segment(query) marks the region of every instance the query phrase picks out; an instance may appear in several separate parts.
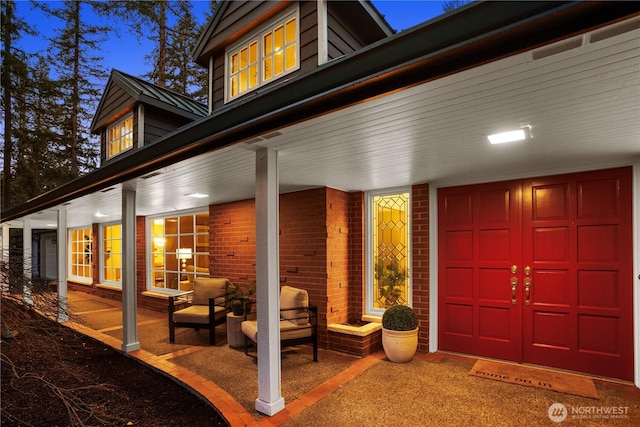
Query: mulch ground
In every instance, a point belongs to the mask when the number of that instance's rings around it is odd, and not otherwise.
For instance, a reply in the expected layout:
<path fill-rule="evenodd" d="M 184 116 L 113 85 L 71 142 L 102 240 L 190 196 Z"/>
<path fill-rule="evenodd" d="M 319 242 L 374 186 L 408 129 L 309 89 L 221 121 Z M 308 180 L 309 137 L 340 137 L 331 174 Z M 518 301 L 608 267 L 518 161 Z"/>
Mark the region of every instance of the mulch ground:
<path fill-rule="evenodd" d="M 75 332 L 18 305 L 13 301 L 2 298 L 1 379 L 1 426 L 123 426 L 128 425 L 151 426 L 228 426 L 227 422 L 214 407 L 165 376 L 113 349 Z M 6 336 L 15 333 L 15 337 Z"/>

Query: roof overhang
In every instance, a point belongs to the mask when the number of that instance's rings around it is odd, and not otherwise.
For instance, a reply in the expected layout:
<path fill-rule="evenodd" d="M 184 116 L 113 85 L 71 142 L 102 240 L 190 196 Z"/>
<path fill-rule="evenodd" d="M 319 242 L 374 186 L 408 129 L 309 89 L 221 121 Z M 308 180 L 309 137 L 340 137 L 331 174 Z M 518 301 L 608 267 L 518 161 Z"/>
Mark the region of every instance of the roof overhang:
<path fill-rule="evenodd" d="M 640 7 L 637 3 L 552 2 L 496 2 L 480 3 L 398 34 L 353 54 L 327 64 L 314 71 L 268 88 L 164 137 L 157 142 L 100 169 L 3 213 L 3 221 L 16 219 L 119 184 L 187 159 L 241 142 L 398 91 L 460 72 L 591 30 L 638 14 Z"/>

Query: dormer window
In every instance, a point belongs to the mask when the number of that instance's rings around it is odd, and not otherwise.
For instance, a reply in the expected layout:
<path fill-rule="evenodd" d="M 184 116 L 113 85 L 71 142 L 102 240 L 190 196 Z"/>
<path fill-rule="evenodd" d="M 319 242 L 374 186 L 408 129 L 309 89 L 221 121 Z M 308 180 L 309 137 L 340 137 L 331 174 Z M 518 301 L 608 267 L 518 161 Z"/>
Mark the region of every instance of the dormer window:
<path fill-rule="evenodd" d="M 249 91 L 266 84 L 299 68 L 299 45 L 298 14 L 297 9 L 286 14 L 232 48 L 227 50 L 226 59 L 226 79 L 227 83 L 226 102 L 234 99 Z"/>
<path fill-rule="evenodd" d="M 107 129 L 107 160 L 119 154 L 132 148 L 133 146 L 133 115 L 131 114 L 118 121 Z"/>

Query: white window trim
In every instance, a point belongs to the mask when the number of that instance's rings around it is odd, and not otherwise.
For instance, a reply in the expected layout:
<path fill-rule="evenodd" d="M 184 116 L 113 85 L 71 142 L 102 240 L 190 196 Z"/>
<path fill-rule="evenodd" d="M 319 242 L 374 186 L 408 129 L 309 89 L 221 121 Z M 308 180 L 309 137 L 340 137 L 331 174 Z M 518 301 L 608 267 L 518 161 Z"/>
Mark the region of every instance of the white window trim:
<path fill-rule="evenodd" d="M 122 117 L 116 121 L 111 125 L 107 127 L 106 132 L 105 139 L 106 155 L 106 159 L 109 160 L 119 156 L 120 155 L 133 149 L 134 147 L 133 139 L 134 133 L 133 113 L 129 113 Z M 119 125 L 125 121 L 130 118 L 132 119 L 132 131 L 131 135 L 132 139 L 132 145 L 128 148 L 121 151 L 116 154 L 110 155 L 110 148 L 111 142 L 109 139 L 109 134 L 111 129 Z"/>
<path fill-rule="evenodd" d="M 122 288 L 122 282 L 111 281 L 104 278 L 104 272 L 105 266 L 103 265 L 104 255 L 104 245 L 103 245 L 105 237 L 104 236 L 104 228 L 109 226 L 120 225 L 121 227 L 121 233 L 122 231 L 122 222 L 111 222 L 109 223 L 103 223 L 99 224 L 99 244 L 100 242 L 99 251 L 99 274 L 100 284 L 105 284 L 113 287 Z M 120 267 L 122 271 L 122 264 Z M 122 234 L 121 239 L 122 241 Z"/>
<path fill-rule="evenodd" d="M 365 192 L 365 260 L 365 311 L 363 319 L 369 321 L 382 316 L 385 310 L 373 307 L 373 273 L 375 263 L 373 259 L 372 242 L 373 229 L 371 205 L 374 197 L 377 196 L 404 193 L 409 193 L 409 210 L 408 214 L 410 221 L 410 238 L 408 244 L 409 253 L 408 260 L 409 265 L 413 265 L 412 259 L 413 253 L 412 247 L 413 235 L 413 228 L 411 206 L 411 202 L 412 196 L 411 191 L 411 187 L 395 187 L 386 189 L 374 190 Z M 408 286 L 410 291 L 408 295 L 408 305 L 413 307 L 413 269 L 410 269 L 408 281 Z"/>
<path fill-rule="evenodd" d="M 160 294 L 172 295 L 184 292 L 178 289 L 158 288 L 153 286 L 153 269 L 151 247 L 151 225 L 154 220 L 159 219 L 163 219 L 168 217 L 199 214 L 204 212 L 209 213 L 209 205 L 198 208 L 194 208 L 186 210 L 162 213 L 151 216 L 147 216 L 145 226 L 146 240 L 145 244 L 146 264 L 147 269 L 146 280 L 146 292 Z"/>
<path fill-rule="evenodd" d="M 297 5 L 283 12 L 263 26 L 258 29 L 250 35 L 244 38 L 239 42 L 232 45 L 225 49 L 224 76 L 224 102 L 226 103 L 240 98 L 256 90 L 280 79 L 300 69 L 300 25 L 299 8 Z M 293 17 L 296 19 L 296 29 L 297 33 L 296 40 L 296 66 L 276 77 L 274 77 L 265 82 L 262 77 L 262 34 L 269 29 L 274 27 L 282 23 Z M 249 45 L 254 38 L 258 43 L 258 82 L 256 86 L 246 91 L 233 96 L 230 93 L 231 88 L 229 76 L 229 71 L 230 67 L 229 60 L 229 56 L 230 52 L 237 50 L 242 46 Z"/>
<path fill-rule="evenodd" d="M 73 241 L 71 237 L 73 231 L 79 230 L 83 230 L 88 229 L 93 230 L 93 228 L 90 224 L 86 226 L 82 226 L 74 227 L 67 228 L 67 264 L 68 278 L 75 283 L 79 283 L 89 285 L 93 285 L 93 273 L 92 277 L 88 278 L 84 276 L 72 275 L 73 267 L 73 253 L 72 249 Z M 95 239 L 92 235 L 92 249 L 95 244 Z M 93 269 L 93 259 L 91 263 Z"/>

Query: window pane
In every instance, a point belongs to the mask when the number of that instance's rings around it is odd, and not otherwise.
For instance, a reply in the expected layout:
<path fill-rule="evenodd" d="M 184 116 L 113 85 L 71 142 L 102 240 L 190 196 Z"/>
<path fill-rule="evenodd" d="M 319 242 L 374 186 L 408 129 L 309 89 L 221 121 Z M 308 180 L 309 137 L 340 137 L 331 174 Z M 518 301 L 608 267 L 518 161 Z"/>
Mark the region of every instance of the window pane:
<path fill-rule="evenodd" d="M 277 51 L 281 49 L 283 47 L 284 43 L 284 26 L 280 26 L 274 30 L 274 50 Z"/>
<path fill-rule="evenodd" d="M 265 58 L 263 62 L 263 70 L 264 68 L 263 74 L 263 79 L 266 80 L 270 79 L 272 76 L 272 57 L 268 57 L 270 58 Z"/>
<path fill-rule="evenodd" d="M 239 69 L 243 69 L 247 67 L 248 55 L 248 50 L 249 49 L 245 48 L 240 51 L 240 58 L 239 65 Z"/>
<path fill-rule="evenodd" d="M 258 82 L 257 69 L 257 67 L 258 66 L 254 65 L 249 68 L 249 88 L 257 86 Z"/>
<path fill-rule="evenodd" d="M 288 70 L 295 67 L 297 63 L 296 58 L 296 47 L 297 46 L 293 45 L 287 47 L 285 52 L 286 60 L 286 69 Z"/>
<path fill-rule="evenodd" d="M 281 51 L 274 54 L 274 75 L 276 75 L 280 74 L 284 71 L 283 52 Z"/>
<path fill-rule="evenodd" d="M 249 63 L 252 64 L 256 63 L 258 58 L 257 55 L 257 42 L 253 42 L 249 47 Z"/>
<path fill-rule="evenodd" d="M 394 304 L 407 304 L 409 300 L 409 251 L 410 233 L 409 210 L 409 193 L 403 193 L 393 195 L 377 196 L 373 198 L 372 214 L 372 244 L 374 265 L 373 302 L 374 308 L 385 308 Z"/>
<path fill-rule="evenodd" d="M 180 219 L 180 233 L 192 233 L 194 230 L 194 217 L 193 215 L 190 215 L 186 216 L 181 216 Z"/>
<path fill-rule="evenodd" d="M 165 234 L 177 234 L 178 230 L 177 225 L 178 225 L 176 217 L 169 217 L 171 218 L 166 218 L 164 222 L 165 226 Z"/>
<path fill-rule="evenodd" d="M 273 45 L 272 47 L 273 42 L 273 38 L 271 33 L 270 32 L 264 36 L 263 39 L 263 55 L 266 56 L 271 54 L 273 50 Z"/>
<path fill-rule="evenodd" d="M 237 54 L 233 54 L 231 57 L 231 71 L 232 73 L 236 73 L 238 70 L 238 56 Z"/>
<path fill-rule="evenodd" d="M 240 91 L 241 92 L 242 92 L 246 91 L 248 86 L 246 85 L 248 84 L 247 77 L 247 72 L 246 70 L 239 73 Z"/>
<path fill-rule="evenodd" d="M 294 18 L 286 23 L 286 44 L 290 44 L 296 40 L 296 23 Z"/>
<path fill-rule="evenodd" d="M 238 94 L 238 78 L 237 76 L 233 76 L 231 80 L 231 95 L 234 96 Z"/>

